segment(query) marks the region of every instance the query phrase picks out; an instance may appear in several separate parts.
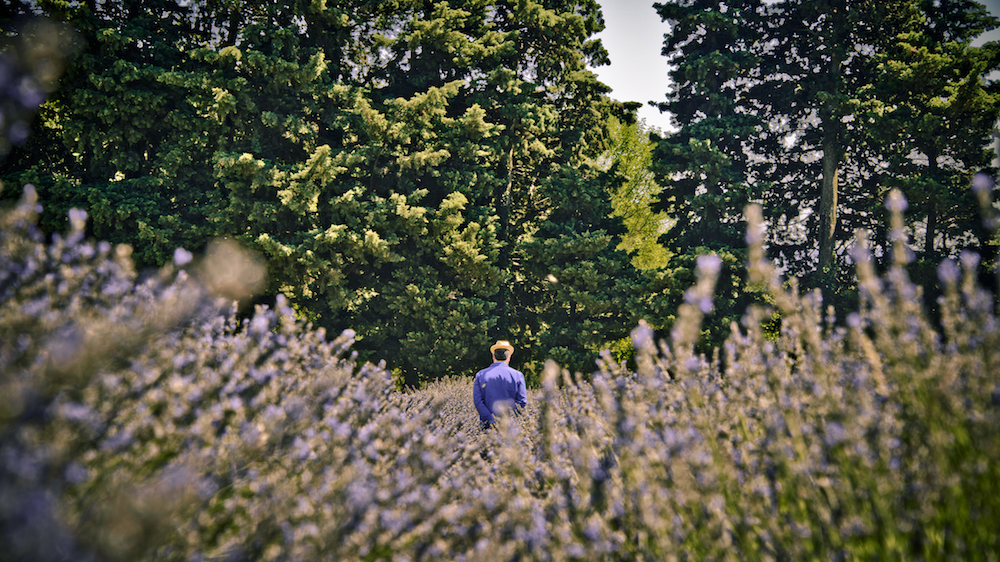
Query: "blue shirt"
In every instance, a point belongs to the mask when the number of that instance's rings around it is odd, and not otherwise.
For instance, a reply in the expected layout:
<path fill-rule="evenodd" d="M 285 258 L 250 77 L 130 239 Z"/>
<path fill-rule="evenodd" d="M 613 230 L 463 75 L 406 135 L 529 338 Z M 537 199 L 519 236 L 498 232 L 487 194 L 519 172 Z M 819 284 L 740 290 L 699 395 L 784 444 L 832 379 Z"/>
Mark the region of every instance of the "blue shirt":
<path fill-rule="evenodd" d="M 526 406 L 526 388 L 524 376 L 521 372 L 512 368 L 504 362 L 498 361 L 478 372 L 474 378 L 473 387 L 473 400 L 481 420 L 485 424 L 492 424 L 499 404 L 505 404 L 509 410 L 515 411 Z"/>

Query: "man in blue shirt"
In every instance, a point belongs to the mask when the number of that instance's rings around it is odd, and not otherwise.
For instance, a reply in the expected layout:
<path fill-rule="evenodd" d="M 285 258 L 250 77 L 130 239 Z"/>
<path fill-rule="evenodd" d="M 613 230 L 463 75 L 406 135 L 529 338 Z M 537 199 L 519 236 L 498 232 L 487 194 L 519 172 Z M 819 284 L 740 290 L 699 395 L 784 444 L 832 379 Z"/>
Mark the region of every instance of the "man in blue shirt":
<path fill-rule="evenodd" d="M 510 367 L 509 362 L 514 349 L 508 341 L 498 340 L 490 349 L 493 360 L 492 364 L 475 375 L 473 386 L 473 399 L 484 429 L 495 424 L 495 416 L 503 411 L 518 411 L 526 406 L 526 388 L 524 374 Z"/>

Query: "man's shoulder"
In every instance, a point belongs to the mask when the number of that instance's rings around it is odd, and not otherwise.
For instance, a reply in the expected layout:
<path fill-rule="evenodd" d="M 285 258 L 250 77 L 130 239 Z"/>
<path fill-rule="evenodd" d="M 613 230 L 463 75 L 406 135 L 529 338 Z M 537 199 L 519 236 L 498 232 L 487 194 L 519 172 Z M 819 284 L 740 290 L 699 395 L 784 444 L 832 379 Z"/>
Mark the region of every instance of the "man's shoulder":
<path fill-rule="evenodd" d="M 503 362 L 495 362 L 483 369 L 482 369 L 476 373 L 475 377 L 491 373 L 502 373 L 504 372 L 524 376 L 522 372 L 514 368 Z"/>
<path fill-rule="evenodd" d="M 491 365 L 478 371 L 475 376 L 474 378 L 478 378 L 483 375 L 487 374 L 492 370 L 494 369 L 495 365 L 496 364 L 491 364 Z"/>
<path fill-rule="evenodd" d="M 522 372 L 508 365 L 505 365 L 506 370 L 510 373 L 513 374 L 523 377 L 524 376 Z"/>

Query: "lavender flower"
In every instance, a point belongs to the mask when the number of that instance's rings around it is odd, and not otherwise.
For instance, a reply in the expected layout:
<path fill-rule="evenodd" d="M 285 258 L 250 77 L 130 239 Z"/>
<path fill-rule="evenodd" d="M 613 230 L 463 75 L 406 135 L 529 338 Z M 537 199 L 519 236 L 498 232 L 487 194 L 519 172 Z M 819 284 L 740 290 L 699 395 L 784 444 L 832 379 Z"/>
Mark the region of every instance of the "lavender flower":
<path fill-rule="evenodd" d="M 960 279 L 961 271 L 956 262 L 950 258 L 946 258 L 940 262 L 937 268 L 937 274 L 940 281 L 947 285 L 953 285 Z"/>
<path fill-rule="evenodd" d="M 191 262 L 193 258 L 193 254 L 183 248 L 179 247 L 175 249 L 173 259 L 174 265 L 178 267 L 182 267 L 186 265 Z"/>
<path fill-rule="evenodd" d="M 981 172 L 974 175 L 971 183 L 971 187 L 974 192 L 978 194 L 991 192 L 995 186 L 995 182 L 994 178 L 987 174 Z"/>
<path fill-rule="evenodd" d="M 714 254 L 704 254 L 698 256 L 696 260 L 696 266 L 699 273 L 704 276 L 709 277 L 716 277 L 721 269 L 722 261 L 718 255 Z"/>
<path fill-rule="evenodd" d="M 80 544 L 120 558 L 213 558 L 457 560 L 508 559 L 658 559 L 679 551 L 704 560 L 731 558 L 735 543 L 746 558 L 837 559 L 870 549 L 873 535 L 893 542 L 902 558 L 926 558 L 927 536 L 955 536 L 954 557 L 973 558 L 989 550 L 999 499 L 974 492 L 991 488 L 1000 456 L 995 375 L 997 330 L 993 299 L 967 278 L 960 297 L 941 300 L 940 325 L 926 320 L 915 286 L 898 270 L 878 279 L 869 263 L 858 262 L 863 284 L 861 307 L 845 317 L 847 328 L 827 326 L 817 294 L 781 293 L 782 333 L 765 335 L 758 325 L 766 313 L 752 310 L 724 344 L 724 358 L 708 360 L 692 351 L 700 316 L 712 310 L 710 277 L 722 269 L 717 255 L 698 259 L 699 284 L 686 295 L 684 328 L 656 345 L 652 327 L 641 321 L 630 336 L 640 354 L 633 367 L 603 360 L 595 373 L 572 379 L 550 362 L 543 388 L 529 390 L 528 407 L 496 431 L 481 432 L 466 377 L 444 378 L 417 390 L 397 391 L 384 363 L 359 365 L 349 352 L 356 334 L 348 329 L 331 341 L 299 318 L 283 296 L 245 321 L 204 287 L 219 280 L 203 272 L 138 283 L 124 256 L 70 235 L 46 243 L 30 232 L 28 197 L 13 220 L 4 215 L 0 238 L 0 287 L 17 286 L 0 294 L 0 348 L 0 499 L 0 537 L 5 545 L 54 540 L 76 560 Z M 960 266 L 952 260 L 938 267 L 943 282 L 958 280 Z M 966 271 L 976 269 L 979 258 L 969 253 L 958 260 Z"/>
<path fill-rule="evenodd" d="M 885 206 L 889 211 L 894 212 L 902 213 L 906 211 L 908 207 L 908 203 L 904 195 L 899 190 L 893 189 L 890 192 L 885 201 Z"/>

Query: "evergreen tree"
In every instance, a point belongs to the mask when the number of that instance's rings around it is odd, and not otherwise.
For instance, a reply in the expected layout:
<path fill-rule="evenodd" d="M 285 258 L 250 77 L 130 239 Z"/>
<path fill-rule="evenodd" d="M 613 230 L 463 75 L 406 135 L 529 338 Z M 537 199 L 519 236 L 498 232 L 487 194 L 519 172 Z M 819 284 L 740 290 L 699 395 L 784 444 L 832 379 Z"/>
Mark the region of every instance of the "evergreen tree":
<path fill-rule="evenodd" d="M 45 1 L 38 4 L 52 20 L 73 25 L 81 50 L 69 63 L 57 90 L 41 110 L 41 126 L 34 129 L 32 144 L 5 165 L 4 174 L 12 184 L 34 183 L 47 207 L 41 223 L 60 231 L 69 207 L 87 208 L 93 235 L 114 242 L 131 242 L 137 251 L 132 255 L 140 267 L 168 262 L 176 247 L 203 248 L 213 231 L 206 219 L 220 198 L 211 181 L 210 159 L 219 138 L 226 138 L 200 110 L 188 85 L 203 79 L 189 76 L 195 71 L 186 61 L 185 50 L 197 46 L 200 38 L 190 32 L 196 17 L 192 8 L 171 0 L 148 2 L 124 0 L 113 2 L 69 4 Z"/>
<path fill-rule="evenodd" d="M 612 208 L 606 185 L 613 182 L 605 173 L 590 167 L 566 167 L 550 183 L 546 191 L 553 205 L 552 210 L 534 233 L 520 244 L 518 259 L 523 265 L 517 279 L 518 327 L 517 339 L 526 349 L 531 374 L 537 375 L 544 359 L 550 358 L 573 371 L 588 374 L 595 370 L 594 362 L 600 352 L 627 335 L 645 313 L 647 284 L 624 250 L 617 248 L 625 229 L 617 219 L 612 217 Z"/>
<path fill-rule="evenodd" d="M 653 143 L 650 139 L 650 132 L 643 122 L 625 123 L 613 117 L 609 123 L 611 148 L 596 162 L 601 168 L 621 176 L 621 182 L 611 193 L 613 216 L 620 217 L 626 229 L 618 248 L 629 252 L 636 267 L 642 270 L 656 269 L 666 265 L 670 253 L 657 241 L 669 226 L 670 220 L 664 211 L 654 212 L 650 206 L 661 191 L 652 170 Z"/>
<path fill-rule="evenodd" d="M 468 371 L 478 364 L 477 355 L 496 321 L 494 300 L 502 275 L 496 264 L 498 249 L 495 219 L 483 200 L 489 190 L 492 153 L 490 145 L 499 128 L 487 122 L 482 107 L 464 103 L 465 76 L 475 68 L 426 69 L 433 59 L 451 62 L 457 57 L 434 54 L 454 48 L 473 58 L 482 38 L 453 30 L 464 23 L 466 15 L 442 5 L 431 9 L 418 2 L 396 5 L 357 3 L 353 12 L 310 5 L 307 36 L 288 30 L 281 36 L 268 26 L 237 44 L 243 65 L 226 67 L 225 80 L 240 82 L 232 89 L 240 123 L 250 124 L 229 152 L 216 154 L 217 180 L 230 191 L 223 227 L 264 252 L 276 289 L 289 295 L 300 311 L 327 329 L 356 329 L 359 347 L 371 360 L 386 358 L 405 384 L 418 384 L 420 376 L 439 376 Z M 346 43 L 336 50 L 350 57 L 332 63 L 339 76 L 331 75 L 325 55 L 330 37 L 340 34 Z M 340 31 L 355 26 L 372 42 L 367 50 L 346 45 L 353 37 Z M 315 45 L 317 37 L 327 37 L 324 50 Z"/>
<path fill-rule="evenodd" d="M 406 385 L 419 383 L 419 377 L 467 372 L 481 364 L 488 342 L 495 338 L 524 339 L 523 350 L 545 339 L 548 301 L 529 289 L 549 275 L 555 256 L 535 243 L 547 238 L 593 237 L 612 249 L 618 244 L 612 220 L 596 214 L 574 224 L 579 233 L 544 226 L 580 200 L 602 197 L 585 212 L 609 212 L 605 182 L 614 181 L 585 164 L 607 148 L 606 117 L 626 110 L 606 99 L 607 90 L 586 67 L 606 61 L 606 52 L 592 37 L 603 25 L 597 3 L 545 0 L 445 2 L 356 0 L 333 3 L 122 1 L 44 5 L 48 13 L 79 28 L 86 48 L 70 69 L 59 96 L 50 103 L 37 154 L 50 151 L 48 160 L 4 169 L 5 177 L 37 183 L 42 199 L 89 209 L 95 236 L 133 244 L 141 266 L 168 262 L 178 245 L 198 252 L 214 237 L 231 237 L 262 252 L 268 264 L 270 293 L 284 292 L 313 323 L 334 330 L 353 328 L 365 359 L 387 359 Z M 597 311 L 573 316 L 572 322 L 596 322 L 595 332 L 614 340 L 628 333 L 621 320 Z M 596 339 L 555 339 L 574 356 L 596 356 Z M 579 333 L 574 324 L 557 329 Z"/>
<path fill-rule="evenodd" d="M 748 176 L 751 142 L 762 126 L 763 120 L 747 108 L 744 90 L 758 78 L 760 54 L 755 51 L 760 41 L 763 5 L 760 1 L 731 2 L 722 11 L 718 2 L 696 0 L 654 5 L 662 19 L 671 23 L 672 28 L 664 43 L 663 52 L 674 67 L 671 71 L 673 90 L 659 108 L 673 114 L 681 129 L 659 142 L 653 161 L 663 188 L 656 209 L 664 211 L 676 221 L 662 239 L 670 251 L 681 253 L 695 247 L 729 248 L 742 245 L 743 229 L 738 219 L 748 201 L 755 199 L 754 185 Z"/>
<path fill-rule="evenodd" d="M 675 221 L 659 240 L 673 254 L 667 268 L 652 274 L 650 323 L 657 329 L 671 326 L 690 286 L 695 282 L 694 267 L 699 254 L 717 254 L 720 258 L 721 268 L 711 315 L 707 319 L 701 344 L 705 350 L 723 341 L 732 320 L 738 320 L 747 304 L 759 295 L 747 287 L 742 275 L 746 257 L 742 216 L 745 205 L 762 197 L 763 185 L 750 176 L 753 161 L 751 148 L 765 121 L 747 107 L 746 89 L 758 81 L 761 54 L 757 51 L 764 17 L 765 5 L 757 0 L 730 2 L 723 9 L 718 2 L 696 0 L 654 5 L 661 18 L 671 23 L 671 31 L 664 41 L 663 54 L 670 59 L 673 90 L 659 109 L 672 113 L 681 130 L 658 140 L 653 156 L 653 167 L 662 190 L 653 208 L 668 215 Z"/>
<path fill-rule="evenodd" d="M 974 2 L 960 0 L 940 2 L 921 1 L 922 20 L 912 31 L 899 35 L 894 46 L 880 57 L 880 86 L 891 109 L 883 113 L 878 120 L 878 139 L 895 174 L 888 186 L 900 188 L 909 201 L 908 219 L 923 222 L 922 260 L 935 267 L 940 255 L 957 255 L 959 248 L 977 242 L 984 249 L 987 233 L 979 216 L 977 202 L 969 187 L 973 174 L 990 165 L 993 155 L 988 146 L 1000 109 L 997 86 L 983 78 L 1000 68 L 1000 44 L 993 42 L 975 48 L 971 43 L 985 31 L 998 25 L 997 20 L 989 16 L 983 6 Z"/>
<path fill-rule="evenodd" d="M 817 284 L 832 289 L 838 266 L 838 245 L 849 240 L 854 227 L 865 226 L 866 211 L 878 195 L 870 186 L 880 158 L 872 152 L 870 117 L 885 110 L 885 97 L 874 87 L 878 74 L 875 54 L 887 51 L 896 35 L 909 29 L 919 15 L 914 2 L 906 0 L 873 3 L 840 0 L 825 2 L 786 1 L 769 6 L 765 37 L 774 47 L 762 54 L 762 81 L 753 93 L 757 112 L 764 117 L 774 130 L 756 145 L 765 161 L 755 170 L 758 177 L 774 182 L 767 195 L 767 213 L 779 221 L 803 225 L 802 236 L 786 239 L 772 238 L 772 249 L 789 271 L 799 275 L 815 271 Z M 850 216 L 859 207 L 862 212 Z"/>
<path fill-rule="evenodd" d="M 984 103 L 987 98 L 969 95 L 992 65 L 984 63 L 990 52 L 951 59 L 956 69 L 932 80 L 911 80 L 900 65 L 922 73 L 906 46 L 918 37 L 923 48 L 956 53 L 968 48 L 954 43 L 958 27 L 967 31 L 960 43 L 993 25 L 967 3 L 900 1 L 880 2 L 790 0 L 776 3 L 715 3 L 681 2 L 658 5 L 662 17 L 676 24 L 663 52 L 679 61 L 674 77 L 679 87 L 662 107 L 677 113 L 682 132 L 661 144 L 659 159 L 663 176 L 679 180 L 664 187 L 663 208 L 673 201 L 717 200 L 713 178 L 726 171 L 749 187 L 749 199 L 762 201 L 769 221 L 769 249 L 789 274 L 803 277 L 806 286 L 821 286 L 835 292 L 845 289 L 847 256 L 844 248 L 857 228 L 874 229 L 882 218 L 881 205 L 885 191 L 895 180 L 913 175 L 912 165 L 904 163 L 912 151 L 931 150 L 904 139 L 903 122 L 927 130 L 927 137 L 964 137 L 975 153 L 985 144 L 981 123 L 995 123 L 996 113 Z M 715 225 L 719 207 L 706 204 L 688 221 L 678 214 L 678 240 L 685 236 L 716 240 L 727 238 L 723 232 L 704 238 L 702 229 L 690 225 L 695 220 Z M 965 133 L 928 130 L 941 99 L 979 99 L 975 102 L 956 101 L 949 123 Z M 733 223 L 740 215 L 732 204 L 721 211 L 723 225 Z M 688 177 L 683 170 L 698 170 L 686 191 L 674 196 L 675 190 Z M 682 150 L 687 136 L 703 153 Z M 695 166 L 684 165 L 683 155 L 692 153 Z"/>

